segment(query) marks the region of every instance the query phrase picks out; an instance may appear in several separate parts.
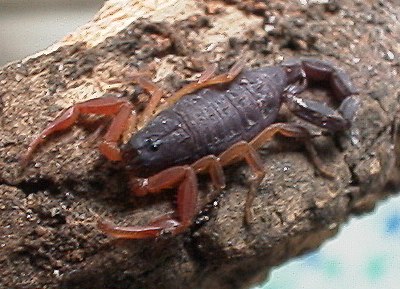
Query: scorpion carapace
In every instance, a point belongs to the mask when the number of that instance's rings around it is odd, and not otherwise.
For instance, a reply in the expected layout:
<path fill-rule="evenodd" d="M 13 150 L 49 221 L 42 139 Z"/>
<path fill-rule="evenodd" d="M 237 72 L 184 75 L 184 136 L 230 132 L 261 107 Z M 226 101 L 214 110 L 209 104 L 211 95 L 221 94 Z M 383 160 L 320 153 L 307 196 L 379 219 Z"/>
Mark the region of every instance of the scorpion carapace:
<path fill-rule="evenodd" d="M 73 125 L 81 114 L 113 115 L 113 120 L 99 147 L 101 153 L 110 160 L 123 161 L 132 176 L 132 193 L 137 196 L 159 193 L 167 188 L 177 188 L 177 208 L 174 214 L 161 217 L 147 226 L 119 227 L 107 222 L 100 221 L 99 226 L 104 232 L 115 237 L 135 239 L 159 237 L 163 233 L 177 234 L 187 229 L 193 222 L 198 211 L 197 204 L 198 185 L 196 174 L 206 173 L 210 175 L 215 193 L 221 191 L 225 186 L 223 167 L 237 161 L 246 160 L 253 174 L 245 206 L 245 221 L 251 220 L 251 205 L 257 188 L 265 175 L 263 164 L 256 150 L 268 142 L 277 134 L 298 139 L 304 142 L 313 162 L 319 171 L 326 176 L 332 175 L 319 159 L 310 141 L 312 135 L 304 126 L 292 123 L 275 123 L 276 119 L 283 102 L 297 116 L 331 132 L 342 131 L 348 128 L 350 124 L 340 112 L 346 104 L 345 98 L 357 92 L 346 74 L 329 63 L 314 59 L 288 61 L 280 65 L 249 70 L 244 70 L 244 61 L 239 61 L 227 73 L 215 76 L 209 68 L 196 83 L 192 83 L 184 87 L 166 100 L 169 106 L 149 121 L 159 105 L 163 93 L 155 84 L 141 77 L 131 79 L 150 93 L 151 97 L 143 114 L 137 115 L 132 104 L 126 99 L 110 96 L 79 103 L 67 109 L 58 117 L 36 138 L 32 141 L 22 161 L 24 166 L 38 146 L 55 132 L 64 130 Z M 337 111 L 321 102 L 303 99 L 297 96 L 307 88 L 310 81 L 319 82 L 329 86 L 333 96 L 342 103 Z M 132 135 L 129 141 L 120 147 L 118 143 L 129 127 L 136 127 L 146 123 L 144 127 Z"/>

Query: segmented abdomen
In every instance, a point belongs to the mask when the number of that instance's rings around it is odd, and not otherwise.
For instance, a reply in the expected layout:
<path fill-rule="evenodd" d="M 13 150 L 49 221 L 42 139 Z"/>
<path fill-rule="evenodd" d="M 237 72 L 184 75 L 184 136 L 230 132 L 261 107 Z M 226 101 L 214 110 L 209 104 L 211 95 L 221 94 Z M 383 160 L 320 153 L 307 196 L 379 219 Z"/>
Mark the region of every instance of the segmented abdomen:
<path fill-rule="evenodd" d="M 184 97 L 171 109 L 181 121 L 184 129 L 190 135 L 184 145 L 189 146 L 193 153 L 191 159 L 195 160 L 203 156 L 211 154 L 217 155 L 235 143 L 242 140 L 249 141 L 275 120 L 281 104 L 281 96 L 286 83 L 286 77 L 281 68 L 270 67 L 257 70 L 243 72 L 240 76 L 229 85 L 201 90 L 194 94 Z"/>
<path fill-rule="evenodd" d="M 285 71 L 280 67 L 269 67 L 256 70 L 242 72 L 236 79 L 228 84 L 200 90 L 190 95 L 185 96 L 172 107 L 159 113 L 148 125 L 134 135 L 123 149 L 128 168 L 135 168 L 143 175 L 154 173 L 175 165 L 189 164 L 209 154 L 217 155 L 224 151 L 232 145 L 242 140 L 249 141 L 276 119 L 281 103 L 281 96 L 287 83 Z"/>

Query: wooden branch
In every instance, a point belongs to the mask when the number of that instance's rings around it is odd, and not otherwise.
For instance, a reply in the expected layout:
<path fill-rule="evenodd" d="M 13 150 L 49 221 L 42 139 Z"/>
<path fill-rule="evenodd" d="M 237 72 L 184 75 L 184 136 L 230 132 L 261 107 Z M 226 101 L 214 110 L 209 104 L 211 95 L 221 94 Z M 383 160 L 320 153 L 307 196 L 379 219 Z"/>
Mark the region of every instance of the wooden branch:
<path fill-rule="evenodd" d="M 334 235 L 351 214 L 371 210 L 376 202 L 391 193 L 390 188 L 397 184 L 395 114 L 398 109 L 399 75 L 399 8 L 393 0 L 378 4 L 348 0 L 326 4 L 301 5 L 299 1 L 217 1 L 171 0 L 156 1 L 110 0 L 90 22 L 48 49 L 21 61 L 9 64 L 0 70 L 0 245 L 0 288 L 248 288 L 249 284 L 263 280 L 270 268 L 304 252 L 316 248 L 325 240 Z M 96 227 L 97 219 L 108 218 L 119 224 L 146 224 L 149 220 L 170 210 L 173 193 L 143 199 L 130 197 L 124 169 L 105 161 L 93 146 L 84 141 L 90 131 L 78 127 L 57 137 L 40 149 L 27 169 L 21 174 L 18 160 L 30 141 L 63 109 L 76 102 L 101 96 L 109 92 L 138 96 L 134 85 L 107 86 L 100 79 L 118 77 L 123 69 L 147 68 L 155 72 L 154 79 L 167 91 L 175 90 L 188 80 L 193 79 L 211 62 L 217 62 L 224 71 L 240 57 L 246 57 L 249 67 L 274 64 L 290 57 L 311 56 L 331 61 L 349 73 L 361 93 L 351 98 L 357 108 L 353 113 L 352 129 L 342 134 L 316 138 L 314 142 L 326 165 L 336 172 L 336 180 L 320 177 L 299 144 L 279 140 L 262 151 L 267 175 L 254 202 L 255 221 L 249 227 L 243 224 L 243 208 L 249 173 L 245 164 L 227 169 L 228 187 L 220 198 L 207 207 L 189 232 L 175 237 L 166 237 L 158 240 L 118 241 L 103 235 Z M 330 100 L 322 91 L 316 88 L 309 96 Z M 208 180 L 203 178 L 201 200 L 205 204 Z M 284 112 L 282 118 L 293 121 L 294 117 Z"/>

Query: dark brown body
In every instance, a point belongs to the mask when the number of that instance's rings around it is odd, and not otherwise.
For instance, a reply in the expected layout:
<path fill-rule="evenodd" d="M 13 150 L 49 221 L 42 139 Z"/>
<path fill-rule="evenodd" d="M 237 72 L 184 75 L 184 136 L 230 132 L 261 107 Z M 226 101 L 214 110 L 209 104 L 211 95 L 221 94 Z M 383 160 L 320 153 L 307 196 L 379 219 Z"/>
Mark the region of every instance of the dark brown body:
<path fill-rule="evenodd" d="M 283 93 L 288 83 L 285 68 L 281 67 L 269 67 L 243 71 L 235 80 L 228 84 L 200 90 L 193 94 L 185 96 L 172 107 L 163 111 L 143 129 L 137 132 L 123 149 L 129 152 L 136 151 L 137 155 L 133 160 L 128 157 L 124 158 L 133 169 L 143 176 L 152 174 L 175 165 L 189 164 L 206 155 L 218 155 L 232 145 L 242 140 L 249 141 L 265 128 L 275 121 L 281 106 Z"/>
<path fill-rule="evenodd" d="M 265 67 L 241 72 L 234 80 L 227 84 L 214 86 L 210 88 L 202 89 L 181 99 L 172 107 L 163 111 L 144 128 L 136 133 L 122 149 L 127 166 L 138 176 L 149 176 L 172 166 L 190 164 L 204 156 L 211 155 L 218 155 L 239 141 L 250 141 L 265 128 L 274 123 L 283 102 L 286 102 L 294 114 L 315 124 L 333 131 L 342 130 L 348 127 L 348 122 L 334 110 L 322 103 L 314 101 L 301 99 L 296 96 L 307 87 L 307 79 L 327 82 L 332 87 L 334 96 L 340 100 L 355 92 L 347 76 L 339 70 L 333 71 L 331 65 L 317 60 L 309 60 L 305 62 L 289 62 L 280 66 Z"/>

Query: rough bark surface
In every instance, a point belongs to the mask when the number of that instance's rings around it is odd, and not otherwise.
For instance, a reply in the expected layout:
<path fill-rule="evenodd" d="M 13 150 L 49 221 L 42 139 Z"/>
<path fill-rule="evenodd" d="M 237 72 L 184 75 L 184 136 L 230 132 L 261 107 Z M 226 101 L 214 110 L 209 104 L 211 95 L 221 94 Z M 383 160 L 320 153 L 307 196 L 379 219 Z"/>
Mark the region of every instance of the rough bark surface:
<path fill-rule="evenodd" d="M 397 172 L 396 157 L 395 113 L 399 106 L 400 7 L 396 1 L 333 1 L 326 4 L 300 4 L 307 1 L 260 1 L 252 0 L 208 1 L 182 0 L 148 1 L 109 0 L 91 22 L 45 51 L 1 68 L 0 74 L 0 288 L 218 288 L 224 289 L 247 288 L 253 283 L 264 280 L 272 267 L 304 252 L 318 247 L 323 241 L 337 233 L 339 227 L 352 214 L 371 210 L 376 202 L 393 191 Z M 54 138 L 39 150 L 26 170 L 21 173 L 18 160 L 30 141 L 64 108 L 79 101 L 101 96 L 111 91 L 131 96 L 136 102 L 140 92 L 132 85 L 120 85 L 110 88 L 97 80 L 101 77 L 117 78 L 124 67 L 149 67 L 155 71 L 154 79 L 167 91 L 173 91 L 194 78 L 211 62 L 219 62 L 221 70 L 225 70 L 240 57 L 248 59 L 248 67 L 276 64 L 286 58 L 310 56 L 330 61 L 347 71 L 360 92 L 353 100 L 358 103 L 350 130 L 330 137 L 320 137 L 313 140 L 323 160 L 337 177 L 332 181 L 318 174 L 299 143 L 279 139 L 261 151 L 268 175 L 262 183 L 254 203 L 255 219 L 249 227 L 243 224 L 243 206 L 248 185 L 249 170 L 244 164 L 226 169 L 228 186 L 220 197 L 209 205 L 189 231 L 176 237 L 165 237 L 157 240 L 117 241 L 104 235 L 95 227 L 98 218 L 108 218 L 119 224 L 146 224 L 153 218 L 171 210 L 174 192 L 143 199 L 130 197 L 126 173 L 118 164 L 110 164 L 85 139 L 91 131 L 80 126 Z M 316 88 L 305 96 L 330 100 L 323 90 Z M 201 178 L 201 203 L 206 203 L 208 178 Z M 283 110 L 281 118 L 290 121 L 300 121 Z"/>

